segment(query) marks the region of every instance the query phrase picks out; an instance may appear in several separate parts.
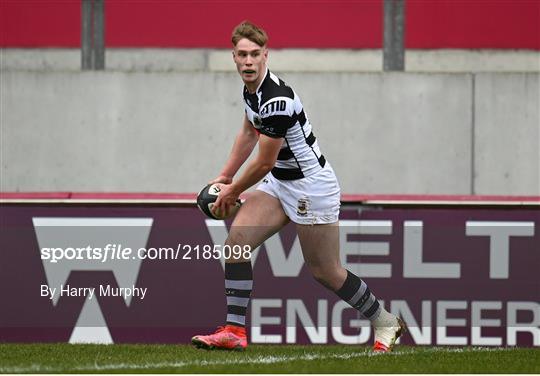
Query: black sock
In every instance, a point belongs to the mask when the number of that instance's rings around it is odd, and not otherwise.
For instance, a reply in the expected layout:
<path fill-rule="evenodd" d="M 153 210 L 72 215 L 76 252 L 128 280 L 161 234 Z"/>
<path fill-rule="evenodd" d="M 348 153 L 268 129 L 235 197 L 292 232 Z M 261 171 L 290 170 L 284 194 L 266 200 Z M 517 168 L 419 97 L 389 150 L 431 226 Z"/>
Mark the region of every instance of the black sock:
<path fill-rule="evenodd" d="M 370 320 L 376 319 L 381 309 L 379 302 L 371 292 L 366 283 L 354 274 L 347 270 L 347 277 L 343 285 L 336 293 L 341 299 L 347 302 L 356 309 L 366 318 Z"/>
<path fill-rule="evenodd" d="M 246 312 L 249 301 L 253 283 L 252 268 L 251 261 L 246 262 L 236 263 L 225 263 L 225 290 L 227 301 L 227 318 L 226 322 L 228 325 L 232 325 L 244 327 Z"/>

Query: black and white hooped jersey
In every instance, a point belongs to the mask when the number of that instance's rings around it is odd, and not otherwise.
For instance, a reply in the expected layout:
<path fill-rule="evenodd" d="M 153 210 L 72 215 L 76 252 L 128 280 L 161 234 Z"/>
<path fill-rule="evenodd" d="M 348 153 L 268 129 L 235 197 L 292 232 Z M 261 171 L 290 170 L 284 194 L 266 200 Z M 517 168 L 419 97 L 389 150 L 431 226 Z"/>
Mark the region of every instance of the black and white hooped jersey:
<path fill-rule="evenodd" d="M 250 94 L 245 86 L 243 93 L 245 108 L 248 119 L 257 131 L 264 135 L 274 138 L 283 138 L 283 144 L 274 167 L 271 172 L 275 178 L 283 180 L 294 180 L 309 176 L 319 171 L 326 163 L 325 158 L 321 153 L 315 136 L 312 131 L 312 127 L 304 111 L 300 98 L 288 85 L 267 69 L 265 77 L 254 94 Z"/>

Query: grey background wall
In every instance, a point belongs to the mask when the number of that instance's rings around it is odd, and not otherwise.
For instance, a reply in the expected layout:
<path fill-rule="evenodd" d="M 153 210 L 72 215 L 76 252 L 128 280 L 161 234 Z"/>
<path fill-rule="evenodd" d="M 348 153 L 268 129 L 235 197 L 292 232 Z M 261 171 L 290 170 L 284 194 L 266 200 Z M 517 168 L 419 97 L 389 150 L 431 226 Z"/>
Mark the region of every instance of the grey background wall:
<path fill-rule="evenodd" d="M 234 72 L 202 71 L 116 71 L 92 72 L 2 69 L 1 77 L 1 191 L 112 191 L 135 192 L 195 192 L 219 171 L 228 154 L 243 115 L 240 80 Z M 540 195 L 540 73 L 448 73 L 284 72 L 281 76 L 293 86 L 302 99 L 324 153 L 337 172 L 344 193 L 481 194 Z"/>

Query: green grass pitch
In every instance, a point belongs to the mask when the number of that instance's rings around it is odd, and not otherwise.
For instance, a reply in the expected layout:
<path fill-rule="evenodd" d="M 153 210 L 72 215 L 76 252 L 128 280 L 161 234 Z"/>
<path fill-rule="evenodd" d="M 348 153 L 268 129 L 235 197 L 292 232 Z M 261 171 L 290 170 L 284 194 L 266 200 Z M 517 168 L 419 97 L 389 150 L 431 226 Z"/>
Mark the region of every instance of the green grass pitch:
<path fill-rule="evenodd" d="M 199 350 L 187 345 L 81 345 L 59 344 L 0 344 L 0 373 L 7 373 L 540 373 L 540 348 L 483 348 L 473 347 L 455 348 L 398 346 L 392 354 L 373 354 L 368 347 L 335 345 L 296 346 L 252 345 L 244 352 L 209 351 Z"/>

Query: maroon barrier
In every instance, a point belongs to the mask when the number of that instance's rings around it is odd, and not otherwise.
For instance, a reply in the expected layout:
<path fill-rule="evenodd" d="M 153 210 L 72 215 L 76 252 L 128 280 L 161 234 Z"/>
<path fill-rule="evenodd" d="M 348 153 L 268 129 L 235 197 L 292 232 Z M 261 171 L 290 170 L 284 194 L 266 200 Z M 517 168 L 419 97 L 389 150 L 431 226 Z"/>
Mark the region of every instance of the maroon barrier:
<path fill-rule="evenodd" d="M 192 205 L 81 203 L 3 204 L 0 208 L 0 292 L 4 302 L 0 306 L 0 342 L 46 342 L 187 343 L 192 335 L 221 325 L 226 313 L 221 262 L 212 257 L 205 259 L 203 246 L 223 245 L 228 225 L 220 221 L 209 221 Z M 340 216 L 342 261 L 350 270 L 359 274 L 390 310 L 401 315 L 408 322 L 410 333 L 402 343 L 428 345 L 497 345 L 540 346 L 540 285 L 537 271 L 540 264 L 540 211 L 537 206 L 461 206 L 404 205 L 345 205 Z M 293 225 L 289 225 L 281 234 L 268 241 L 254 256 L 254 289 L 248 319 L 250 341 L 257 343 L 370 343 L 371 330 L 366 322 L 359 319 L 357 313 L 315 282 L 304 265 Z M 67 250 L 87 247 L 94 252 L 76 255 Z M 78 290 L 78 296 L 69 296 L 67 285 Z M 162 259 L 150 259 L 162 249 Z M 63 259 L 52 260 L 64 250 Z M 123 288 L 119 296 L 113 296 L 117 288 Z M 103 261 L 106 248 L 108 259 Z"/>

